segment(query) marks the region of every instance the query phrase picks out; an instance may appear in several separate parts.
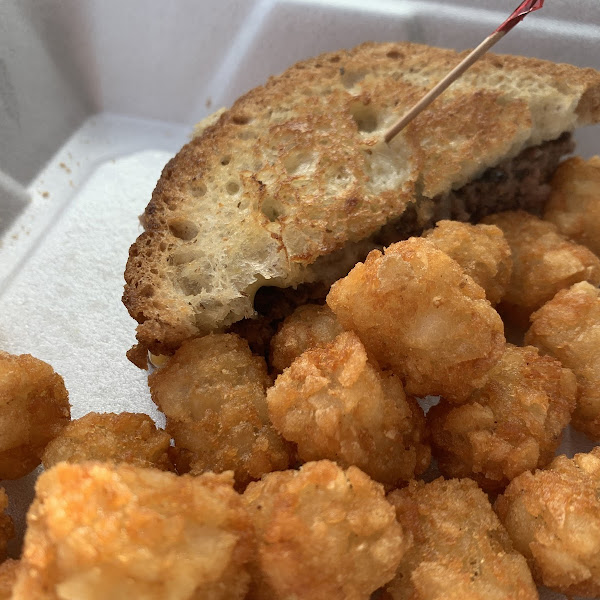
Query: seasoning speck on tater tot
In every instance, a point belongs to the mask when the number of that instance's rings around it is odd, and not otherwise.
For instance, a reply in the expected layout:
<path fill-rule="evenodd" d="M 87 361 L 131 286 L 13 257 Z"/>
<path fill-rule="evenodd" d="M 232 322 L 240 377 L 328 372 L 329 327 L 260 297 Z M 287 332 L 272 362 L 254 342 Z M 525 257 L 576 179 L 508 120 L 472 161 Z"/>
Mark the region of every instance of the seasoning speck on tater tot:
<path fill-rule="evenodd" d="M 531 316 L 532 324 L 525 338 L 527 343 L 537 346 L 541 351 L 557 358 L 564 365 L 572 369 L 577 377 L 578 385 L 577 405 L 573 414 L 572 425 L 593 439 L 600 440 L 600 290 L 586 282 L 582 282 L 560 292 L 540 309 Z"/>
<path fill-rule="evenodd" d="M 469 479 L 444 480 L 440 478 L 430 483 L 412 481 L 408 487 L 389 494 L 388 499 L 395 507 L 398 520 L 407 534 L 412 534 L 413 543 L 402 559 L 394 580 L 386 586 L 384 597 L 400 600 L 538 600 L 538 594 L 525 560 L 513 547 L 506 531 L 494 513 L 486 495 Z"/>
<path fill-rule="evenodd" d="M 475 391 L 466 403 L 460 406 L 452 406 L 443 401 L 428 412 L 426 421 L 430 427 L 433 447 L 441 472 L 448 477 L 472 477 L 486 490 L 495 491 L 503 489 L 511 480 L 522 472 L 546 465 L 551 461 L 560 442 L 563 430 L 569 422 L 574 407 L 577 388 L 575 375 L 556 360 L 547 356 L 540 356 L 534 347 L 517 347 L 507 344 L 504 354 L 490 372 L 485 387 Z"/>
<path fill-rule="evenodd" d="M 292 364 L 292 362 L 306 350 L 329 343 L 335 339 L 343 330 L 335 315 L 327 305 L 306 304 L 299 307 L 285 319 L 271 341 L 271 365 L 277 372 L 281 372 Z"/>
<path fill-rule="evenodd" d="M 495 507 L 515 546 L 528 560 L 534 576 L 537 582 L 569 596 L 575 595 L 596 598 L 600 597 L 600 448 L 595 448 L 588 454 L 576 454 L 572 460 L 562 456 L 557 457 L 546 469 L 524 473 L 513 480 L 504 493 L 496 502 Z"/>
<path fill-rule="evenodd" d="M 499 307 L 501 314 L 516 324 L 526 329 L 531 314 L 549 300 L 559 291 L 581 281 L 589 281 L 597 285 L 600 281 L 600 260 L 587 248 L 569 240 L 558 232 L 557 226 L 523 211 L 498 213 L 484 219 L 485 223 L 497 225 L 503 232 L 512 252 L 513 265 L 511 281 Z"/>
<path fill-rule="evenodd" d="M 152 398 L 167 418 L 166 430 L 173 436 L 178 454 L 176 458 L 178 470 L 189 471 L 195 474 L 207 471 L 220 472 L 233 469 L 238 487 L 243 488 L 250 480 L 259 479 L 264 473 L 288 468 L 291 448 L 275 430 L 269 420 L 266 399 L 266 388 L 272 382 L 267 373 L 265 360 L 261 357 L 253 356 L 246 341 L 234 334 L 214 334 L 184 342 L 166 366 L 150 374 L 149 381 Z"/>
<path fill-rule="evenodd" d="M 324 460 L 305 464 L 297 471 L 284 471 L 265 475 L 261 481 L 249 484 L 243 496 L 254 523 L 257 537 L 257 553 L 253 585 L 250 596 L 254 600 L 296 599 L 301 600 L 368 600 L 372 592 L 391 580 L 409 543 L 395 517 L 394 509 L 385 499 L 383 488 L 357 468 L 351 466 L 346 472 L 332 462 Z"/>
<path fill-rule="evenodd" d="M 510 248 L 501 230 L 493 225 L 474 225 L 457 221 L 443 220 L 437 223 L 435 228 L 427 231 L 422 235 L 457 262 L 467 275 L 471 276 L 475 282 L 483 288 L 490 303 L 495 306 L 502 298 L 510 281 L 512 270 L 512 261 Z"/>
<path fill-rule="evenodd" d="M 185 476 L 123 464 L 92 463 L 61 463 L 41 475 L 36 486 L 36 497 L 29 511 L 22 561 L 14 589 L 13 600 L 95 600 L 115 598 L 130 598 L 138 600 L 198 600 L 206 598 L 217 600 L 240 600 L 245 598 L 249 583 L 248 563 L 252 556 L 253 532 L 249 516 L 239 495 L 232 488 L 233 478 L 231 472 L 220 475 L 209 473 L 197 477 Z"/>
<path fill-rule="evenodd" d="M 0 479 L 19 479 L 39 466 L 44 448 L 70 421 L 70 408 L 67 391 L 62 377 L 55 372 L 50 365 L 30 355 L 13 355 L 0 351 Z"/>
<path fill-rule="evenodd" d="M 93 460 L 102 461 L 123 462 L 142 467 L 153 467 L 165 470 L 174 470 L 168 455 L 171 438 L 165 431 L 158 429 L 151 418 L 147 414 L 125 413 L 107 413 L 101 414 L 92 412 L 79 419 L 70 422 L 55 439 L 48 444 L 42 457 L 42 461 L 46 470 L 61 461 L 76 463 Z"/>
<path fill-rule="evenodd" d="M 343 332 L 329 345 L 305 351 L 277 380 L 267 393 L 270 418 L 277 430 L 288 440 L 297 444 L 298 456 L 304 461 L 327 459 L 334 460 L 343 467 L 357 466 L 375 480 L 391 488 L 422 473 L 430 463 L 430 447 L 424 443 L 424 415 L 414 398 L 407 399 L 399 378 L 389 372 L 383 372 L 369 362 L 363 345 L 354 332 Z"/>
<path fill-rule="evenodd" d="M 556 171 L 551 182 L 552 189 L 549 201 L 545 209 L 544 218 L 556 224 L 562 234 L 593 251 L 596 255 L 600 256 L 600 156 L 595 156 L 587 161 L 580 157 L 573 157 L 560 164 Z"/>
<path fill-rule="evenodd" d="M 464 402 L 473 390 L 483 385 L 488 371 L 502 355 L 505 342 L 502 321 L 486 299 L 484 290 L 467 275 L 454 260 L 425 239 L 413 238 L 389 246 L 384 253 L 372 250 L 364 263 L 358 263 L 347 276 L 333 284 L 327 301 L 344 328 L 356 332 L 369 353 L 384 367 L 389 367 L 402 378 L 407 393 L 418 396 L 441 395 L 453 402 Z"/>

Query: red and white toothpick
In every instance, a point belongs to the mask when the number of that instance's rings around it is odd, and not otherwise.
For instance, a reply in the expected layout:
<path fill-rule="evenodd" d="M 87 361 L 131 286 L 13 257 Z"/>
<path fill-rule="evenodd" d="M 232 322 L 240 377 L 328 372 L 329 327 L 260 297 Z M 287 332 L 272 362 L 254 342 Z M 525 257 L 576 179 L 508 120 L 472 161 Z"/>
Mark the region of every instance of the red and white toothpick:
<path fill-rule="evenodd" d="M 501 25 L 466 57 L 415 105 L 384 134 L 384 142 L 389 143 L 404 127 L 441 94 L 473 64 L 514 27 L 530 13 L 543 7 L 544 0 L 526 0 L 513 12 L 505 22 Z"/>

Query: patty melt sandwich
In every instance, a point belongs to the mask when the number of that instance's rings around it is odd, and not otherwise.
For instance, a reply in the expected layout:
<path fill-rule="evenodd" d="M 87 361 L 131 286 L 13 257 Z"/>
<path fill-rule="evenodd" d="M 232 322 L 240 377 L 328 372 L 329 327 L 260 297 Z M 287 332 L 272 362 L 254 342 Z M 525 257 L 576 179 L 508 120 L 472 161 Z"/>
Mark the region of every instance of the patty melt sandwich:
<path fill-rule="evenodd" d="M 299 63 L 241 97 L 206 126 L 167 164 L 142 218 L 145 231 L 131 247 L 125 275 L 124 303 L 138 325 L 137 363 L 147 350 L 157 354 L 171 354 L 187 338 L 223 330 L 244 319 L 251 318 L 282 296 L 307 295 L 343 276 L 372 249 L 417 234 L 442 218 L 477 221 L 491 212 L 520 208 L 535 212 L 546 201 L 549 179 L 562 156 L 572 151 L 571 133 L 576 127 L 600 121 L 600 72 L 524 57 L 487 54 L 388 144 L 383 142 L 383 132 L 459 62 L 462 55 L 454 51 L 409 43 L 366 43 L 348 51 L 331 52 Z"/>

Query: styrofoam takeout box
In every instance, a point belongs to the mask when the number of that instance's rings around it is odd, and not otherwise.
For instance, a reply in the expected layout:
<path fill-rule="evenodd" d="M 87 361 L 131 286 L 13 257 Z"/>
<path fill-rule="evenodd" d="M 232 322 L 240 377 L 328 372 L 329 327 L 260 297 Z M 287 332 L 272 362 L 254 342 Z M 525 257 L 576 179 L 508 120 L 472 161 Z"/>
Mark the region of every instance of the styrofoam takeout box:
<path fill-rule="evenodd" d="M 393 0 L 180 0 L 169 2 L 146 0 L 2 0 L 0 8 L 0 348 L 15 353 L 30 353 L 48 362 L 65 377 L 75 419 L 90 411 L 144 411 L 161 421 L 148 395 L 146 376 L 127 361 L 124 353 L 133 344 L 135 324 L 121 303 L 123 272 L 129 246 L 141 231 L 137 218 L 147 203 L 163 165 L 186 140 L 193 124 L 220 106 L 230 105 L 237 96 L 298 60 L 325 51 L 352 46 L 366 40 L 408 40 L 461 49 L 473 47 L 501 23 L 519 2 L 515 0 L 411 1 Z M 551 0 L 543 10 L 525 19 L 494 51 L 515 53 L 600 68 L 600 5 L 597 0 Z M 17 482 L 3 482 L 11 499 L 11 512 L 22 532 L 24 514 L 32 496 L 35 474 Z M 579 154 L 600 153 L 599 127 L 578 132 Z M 588 451 L 592 445 L 581 436 L 568 434 L 562 451 Z"/>

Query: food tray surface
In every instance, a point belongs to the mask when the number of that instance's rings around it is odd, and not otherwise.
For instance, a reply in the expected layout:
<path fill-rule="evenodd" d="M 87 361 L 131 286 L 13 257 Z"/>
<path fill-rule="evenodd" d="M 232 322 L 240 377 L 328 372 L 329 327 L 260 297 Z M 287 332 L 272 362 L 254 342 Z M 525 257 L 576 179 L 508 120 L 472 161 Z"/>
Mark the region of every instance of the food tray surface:
<path fill-rule="evenodd" d="M 284 0 L 161 3 L 149 1 L 49 0 L 43 4 L 10 0 L 0 5 L 0 302 L 0 348 L 15 353 L 29 353 L 50 363 L 65 379 L 75 419 L 92 410 L 146 412 L 162 423 L 147 390 L 146 375 L 126 360 L 125 353 L 134 342 L 135 324 L 120 301 L 127 250 L 141 230 L 137 216 L 144 210 L 163 166 L 185 141 L 195 122 L 301 58 L 370 40 L 408 40 L 463 49 L 477 44 L 514 9 L 515 0 L 446 2 L 377 0 L 372 2 Z M 495 49 L 600 68 L 600 8 L 595 0 L 553 1 L 518 27 Z M 35 473 L 17 482 L 3 482 L 11 499 L 11 512 L 22 533 L 24 512 L 31 498 Z M 578 153 L 588 156 L 600 152 L 599 126 L 578 132 Z M 593 446 L 582 436 L 568 431 L 561 450 L 571 455 Z M 543 599 L 562 597 L 545 591 Z"/>

